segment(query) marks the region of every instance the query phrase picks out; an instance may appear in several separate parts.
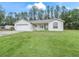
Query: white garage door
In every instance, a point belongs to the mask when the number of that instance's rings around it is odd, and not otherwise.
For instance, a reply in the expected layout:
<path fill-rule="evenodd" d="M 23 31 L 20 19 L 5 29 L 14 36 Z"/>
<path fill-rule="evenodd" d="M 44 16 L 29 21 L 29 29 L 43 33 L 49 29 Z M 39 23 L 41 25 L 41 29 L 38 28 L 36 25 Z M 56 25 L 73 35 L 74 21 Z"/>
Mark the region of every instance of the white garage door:
<path fill-rule="evenodd" d="M 15 27 L 17 31 L 29 31 L 30 29 L 29 25 L 27 24 L 17 24 Z"/>

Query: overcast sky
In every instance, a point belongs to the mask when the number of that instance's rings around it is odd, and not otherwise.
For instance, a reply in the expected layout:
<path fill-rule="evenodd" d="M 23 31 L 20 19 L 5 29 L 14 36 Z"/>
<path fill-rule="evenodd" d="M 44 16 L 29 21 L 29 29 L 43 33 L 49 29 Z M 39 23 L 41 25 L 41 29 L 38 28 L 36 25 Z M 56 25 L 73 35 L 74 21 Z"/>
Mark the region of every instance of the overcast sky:
<path fill-rule="evenodd" d="M 34 5 L 38 7 L 40 9 L 44 9 L 45 11 L 46 5 L 48 5 L 53 6 L 58 5 L 62 6 L 63 5 L 67 7 L 68 9 L 72 9 L 75 8 L 79 9 L 79 3 L 77 2 L 0 2 L 0 5 L 2 5 L 6 12 L 19 12 L 28 10 Z"/>

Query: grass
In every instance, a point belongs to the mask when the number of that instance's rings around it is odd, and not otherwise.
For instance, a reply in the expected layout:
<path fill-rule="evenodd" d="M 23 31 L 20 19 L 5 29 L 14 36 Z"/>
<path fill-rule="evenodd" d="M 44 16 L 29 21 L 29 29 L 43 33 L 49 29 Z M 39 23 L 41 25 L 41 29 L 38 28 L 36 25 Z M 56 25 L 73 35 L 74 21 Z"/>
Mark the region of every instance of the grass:
<path fill-rule="evenodd" d="M 42 57 L 43 56 L 47 57 L 51 56 L 51 57 L 55 56 L 53 57 L 60 56 L 58 57 L 67 56 L 71 56 L 69 57 L 74 56 L 79 56 L 79 31 L 77 30 L 66 30 L 62 32 L 50 32 L 46 31 L 36 32 L 24 32 L 10 35 L 6 36 L 4 36 L 0 37 L 0 54 L 1 58 L 3 56 L 22 56 L 20 57 L 25 56 L 38 56 L 36 57 L 40 56 Z"/>

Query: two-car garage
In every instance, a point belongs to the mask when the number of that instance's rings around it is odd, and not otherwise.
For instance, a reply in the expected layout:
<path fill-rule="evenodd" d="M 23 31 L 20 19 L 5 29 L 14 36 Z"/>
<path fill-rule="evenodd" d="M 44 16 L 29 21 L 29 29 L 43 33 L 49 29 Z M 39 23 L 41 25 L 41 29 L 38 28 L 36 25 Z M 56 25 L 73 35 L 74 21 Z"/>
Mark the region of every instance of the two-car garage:
<path fill-rule="evenodd" d="M 24 20 L 22 20 L 17 22 L 16 22 L 14 27 L 16 31 L 32 31 L 33 29 L 32 28 L 32 24 Z"/>

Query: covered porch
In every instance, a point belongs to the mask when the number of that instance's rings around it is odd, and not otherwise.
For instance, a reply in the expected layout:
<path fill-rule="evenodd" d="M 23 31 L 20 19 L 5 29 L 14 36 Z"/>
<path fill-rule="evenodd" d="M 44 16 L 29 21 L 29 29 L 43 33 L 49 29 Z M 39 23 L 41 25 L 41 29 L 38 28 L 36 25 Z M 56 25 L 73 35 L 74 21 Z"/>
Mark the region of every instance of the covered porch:
<path fill-rule="evenodd" d="M 40 23 L 36 24 L 33 24 L 33 30 L 48 30 L 48 23 L 44 23 L 38 24 Z"/>

